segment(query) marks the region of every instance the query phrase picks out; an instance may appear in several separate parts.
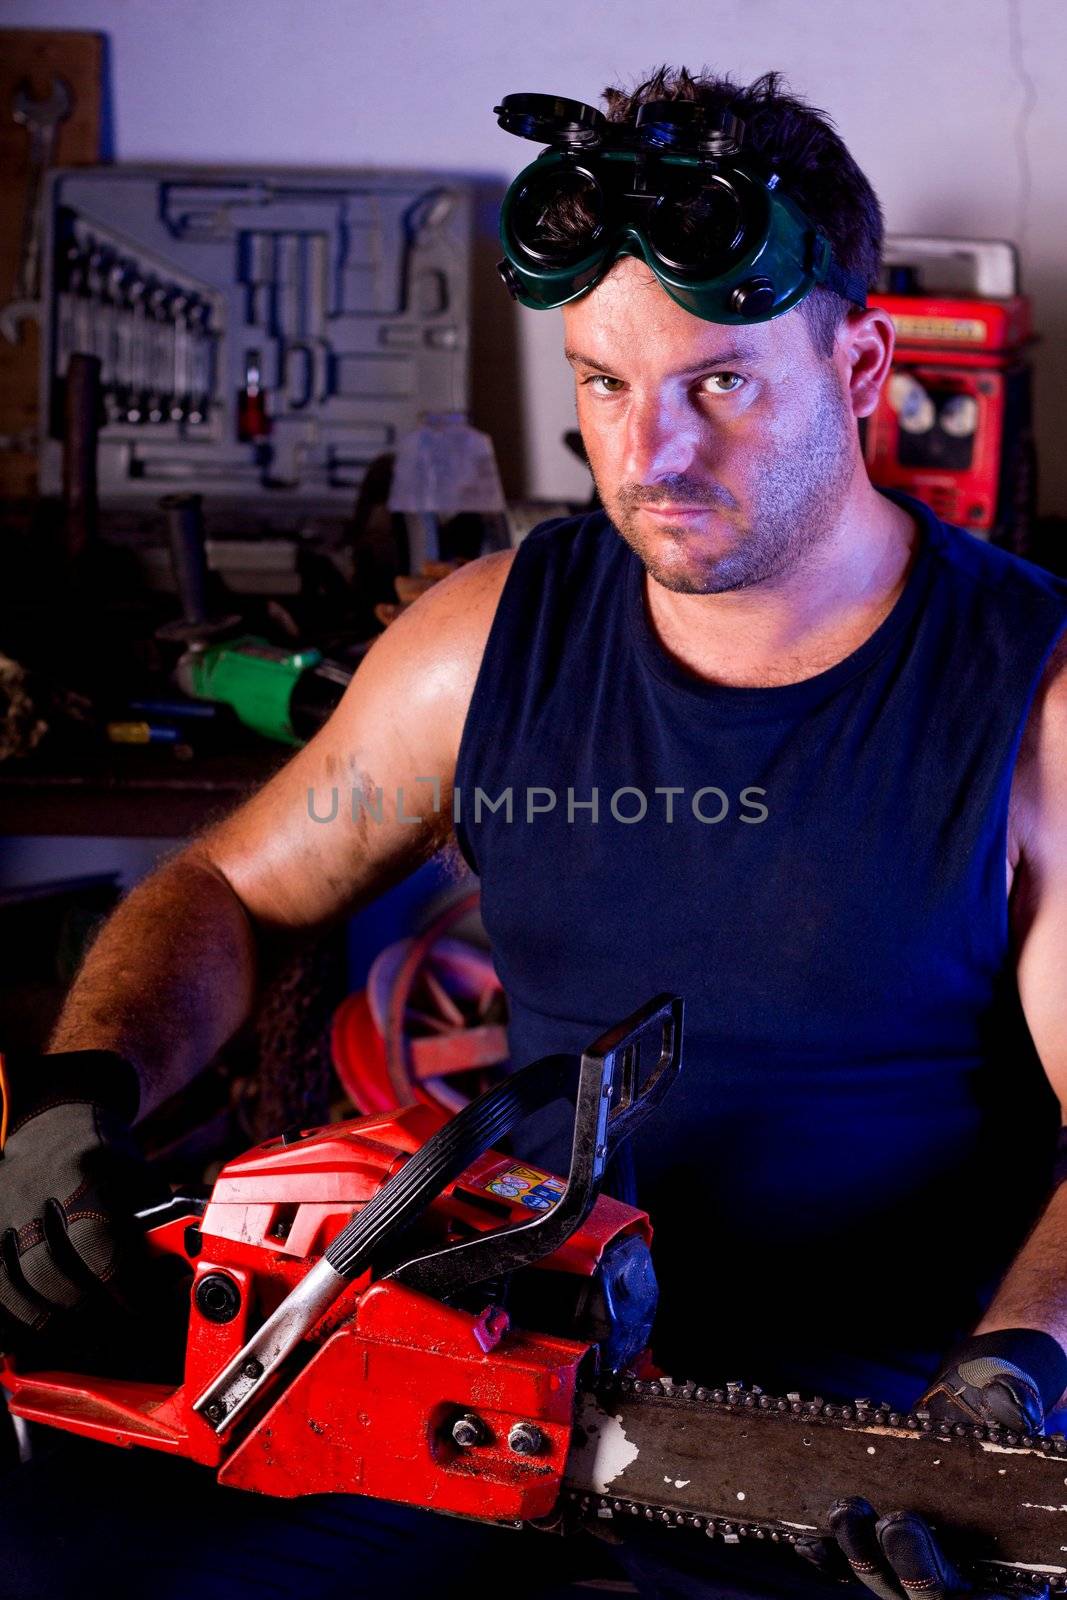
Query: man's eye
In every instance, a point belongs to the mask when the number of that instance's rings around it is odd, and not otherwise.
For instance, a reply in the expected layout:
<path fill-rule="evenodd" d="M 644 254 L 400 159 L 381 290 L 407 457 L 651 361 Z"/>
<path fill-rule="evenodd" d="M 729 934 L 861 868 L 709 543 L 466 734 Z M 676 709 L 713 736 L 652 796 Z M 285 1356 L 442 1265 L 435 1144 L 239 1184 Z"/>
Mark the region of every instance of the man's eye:
<path fill-rule="evenodd" d="M 706 383 L 717 385 L 721 383 L 725 386 L 715 388 L 712 392 L 723 394 L 735 392 L 745 381 L 741 375 L 731 372 L 718 372 L 708 376 Z"/>
<path fill-rule="evenodd" d="M 703 382 L 715 386 L 712 392 L 719 394 L 730 394 L 736 392 L 746 381 L 742 375 L 730 372 L 718 372 L 708 376 Z M 582 380 L 583 385 L 594 385 L 594 391 L 604 395 L 617 394 L 621 388 L 625 387 L 623 380 L 602 374 L 594 374 Z"/>

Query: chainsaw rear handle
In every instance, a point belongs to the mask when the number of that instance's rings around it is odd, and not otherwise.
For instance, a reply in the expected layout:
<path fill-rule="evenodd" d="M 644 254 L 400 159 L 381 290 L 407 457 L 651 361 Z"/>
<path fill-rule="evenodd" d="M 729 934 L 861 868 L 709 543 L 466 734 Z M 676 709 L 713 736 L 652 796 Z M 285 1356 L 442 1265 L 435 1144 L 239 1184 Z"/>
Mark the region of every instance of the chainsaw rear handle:
<path fill-rule="evenodd" d="M 579 1227 L 593 1206 L 605 1166 L 616 1146 L 660 1103 L 681 1067 L 683 1000 L 663 993 L 605 1033 L 577 1059 L 573 1055 L 553 1054 L 529 1065 L 471 1103 L 440 1129 L 360 1211 L 333 1241 L 323 1256 L 192 1405 L 221 1434 L 251 1402 L 346 1286 L 368 1268 L 387 1242 L 430 1205 L 446 1186 L 530 1114 L 565 1096 L 576 1105 L 571 1166 L 564 1192 L 552 1211 L 492 1234 L 409 1260 L 391 1276 L 438 1295 L 477 1283 L 554 1251 Z M 641 1082 L 638 1075 L 640 1040 L 648 1034 L 659 1034 L 660 1053 L 653 1071 Z"/>

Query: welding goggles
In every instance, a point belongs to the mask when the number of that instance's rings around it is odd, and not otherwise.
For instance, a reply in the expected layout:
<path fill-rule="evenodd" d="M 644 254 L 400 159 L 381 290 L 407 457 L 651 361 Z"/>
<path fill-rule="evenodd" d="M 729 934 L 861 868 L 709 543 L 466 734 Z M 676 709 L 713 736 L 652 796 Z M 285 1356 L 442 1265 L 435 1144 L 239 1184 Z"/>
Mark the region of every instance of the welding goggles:
<path fill-rule="evenodd" d="M 510 183 L 501 209 L 500 234 L 505 256 L 497 267 L 512 297 L 528 308 L 551 309 L 572 301 L 595 286 L 623 254 L 643 259 L 673 300 L 699 318 L 728 325 L 765 322 L 793 308 L 819 283 L 861 309 L 866 306 L 866 284 L 835 262 L 829 241 L 778 187 L 779 175 L 754 156 L 743 153 L 744 123 L 728 111 L 712 111 L 692 101 L 657 101 L 640 106 L 633 122 L 611 123 L 601 111 L 580 102 L 539 94 L 512 94 L 494 108 L 501 128 L 548 147 Z"/>

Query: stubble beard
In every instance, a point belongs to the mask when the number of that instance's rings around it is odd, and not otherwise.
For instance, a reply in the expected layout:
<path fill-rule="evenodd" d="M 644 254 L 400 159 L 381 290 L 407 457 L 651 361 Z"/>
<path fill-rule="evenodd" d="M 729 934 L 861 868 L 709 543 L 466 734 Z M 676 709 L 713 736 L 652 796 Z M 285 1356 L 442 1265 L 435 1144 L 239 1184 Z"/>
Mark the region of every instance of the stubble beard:
<path fill-rule="evenodd" d="M 826 377 L 810 414 L 811 423 L 803 438 L 754 477 L 748 496 L 747 520 L 739 520 L 737 503 L 724 489 L 706 503 L 734 528 L 732 548 L 720 555 L 699 552 L 700 529 L 662 521 L 657 533 L 648 533 L 645 517 L 630 500 L 616 496 L 593 474 L 601 500 L 616 530 L 642 562 L 653 581 L 677 593 L 717 593 L 747 589 L 793 572 L 824 542 L 836 526 L 855 472 L 855 423 L 832 379 Z M 663 560 L 663 540 L 697 551 L 686 562 Z M 678 499 L 693 505 L 693 489 L 679 491 Z"/>

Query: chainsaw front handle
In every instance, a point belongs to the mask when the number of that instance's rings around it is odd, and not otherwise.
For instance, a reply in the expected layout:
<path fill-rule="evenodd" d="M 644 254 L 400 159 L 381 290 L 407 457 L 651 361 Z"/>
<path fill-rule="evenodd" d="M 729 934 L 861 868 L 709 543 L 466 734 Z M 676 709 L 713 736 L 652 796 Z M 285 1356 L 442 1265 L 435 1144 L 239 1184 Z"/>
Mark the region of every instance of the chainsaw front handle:
<path fill-rule="evenodd" d="M 384 1276 L 437 1298 L 494 1279 L 553 1253 L 582 1225 L 597 1198 L 607 1163 L 623 1139 L 631 1134 L 660 1103 L 680 1072 L 684 1006 L 682 998 L 660 994 L 631 1016 L 609 1030 L 584 1051 L 577 1065 L 576 1082 L 571 1057 L 571 1085 L 562 1085 L 552 1098 L 571 1097 L 575 1107 L 570 1164 L 566 1188 L 553 1208 L 516 1224 L 406 1260 Z M 651 1071 L 642 1077 L 639 1070 L 642 1041 L 656 1040 L 660 1053 Z"/>

